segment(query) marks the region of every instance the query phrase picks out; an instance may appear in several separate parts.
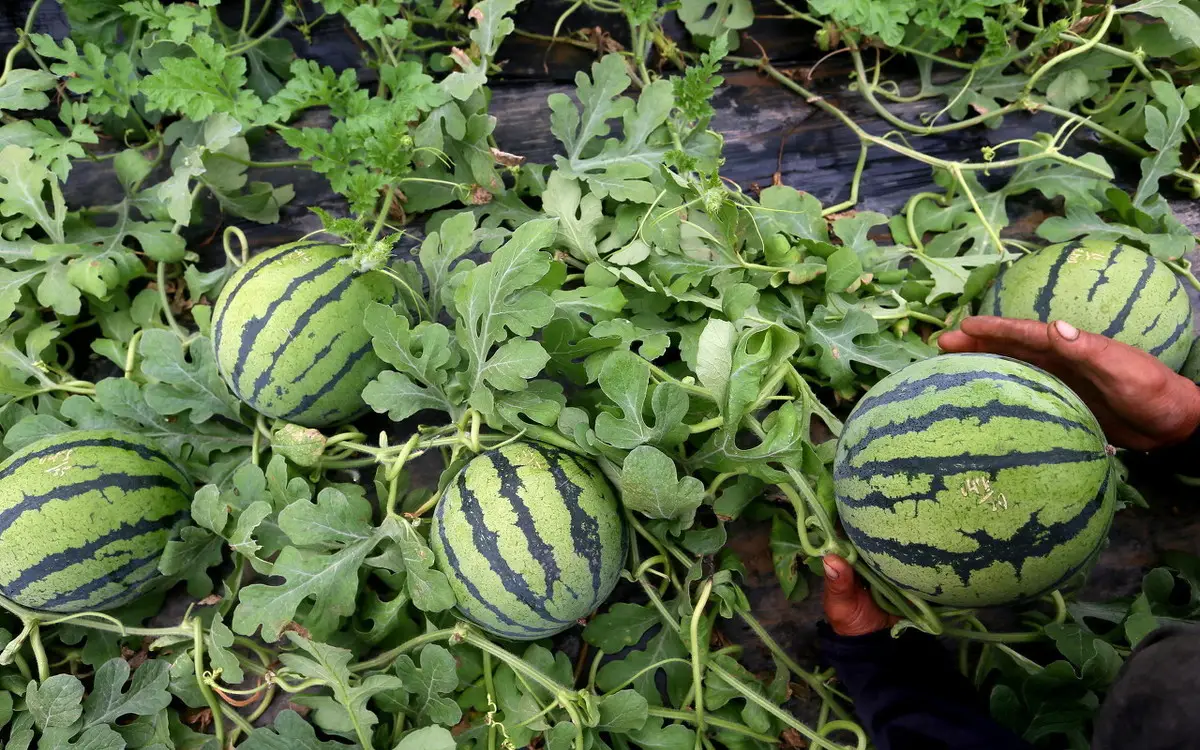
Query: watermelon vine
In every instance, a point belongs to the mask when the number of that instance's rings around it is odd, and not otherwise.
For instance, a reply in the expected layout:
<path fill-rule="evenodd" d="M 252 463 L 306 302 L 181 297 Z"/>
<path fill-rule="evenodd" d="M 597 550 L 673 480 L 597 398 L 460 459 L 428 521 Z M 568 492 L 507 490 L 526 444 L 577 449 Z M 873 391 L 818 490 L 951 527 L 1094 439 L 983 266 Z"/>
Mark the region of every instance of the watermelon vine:
<path fill-rule="evenodd" d="M 0 71 L 0 601 L 0 735 L 6 748 L 389 748 L 393 750 L 868 747 L 832 671 L 804 666 L 753 613 L 730 529 L 767 524 L 774 571 L 787 602 L 803 601 L 823 555 L 845 556 L 899 625 L 956 639 L 963 669 L 992 693 L 996 718 L 1035 741 L 1087 742 L 1088 718 L 1046 726 L 1055 708 L 1093 705 L 1130 649 L 1161 620 L 1200 617 L 1169 594 L 1182 585 L 1200 602 L 1200 564 L 1171 555 L 1129 603 L 1080 602 L 1062 580 L 1016 607 L 1013 627 L 991 631 L 975 609 L 934 604 L 853 544 L 855 519 L 832 467 L 851 406 L 880 381 L 937 353 L 936 338 L 983 305 L 1031 318 L 1030 302 L 992 280 L 1040 274 L 1082 248 L 1144 273 L 1100 292 L 1133 301 L 1148 284 L 1177 303 L 1171 311 L 1125 310 L 1145 338 L 1161 320 L 1173 337 L 1147 339 L 1181 366 L 1193 331 L 1183 302 L 1196 243 L 1168 197 L 1198 194 L 1195 63 L 1200 19 L 1188 3 L 913 3 L 583 0 L 564 5 L 550 35 L 522 27 L 519 0 L 33 2 Z M 733 75 L 757 75 L 848 130 L 862 147 L 843 191 L 825 201 L 782 182 L 750 189 L 727 178 L 715 100 Z M 544 102 L 557 153 L 541 165 L 498 138 L 493 80 L 516 39 L 568 46 L 586 56 L 570 90 Z M 873 157 L 883 154 L 928 166 L 933 181 L 892 216 L 858 208 Z M 966 159 L 939 152 L 926 139 L 1032 114 L 1047 131 L 987 146 Z M 792 70 L 755 44 L 759 24 L 794 23 L 828 55 L 808 70 Z M 333 26 L 360 50 L 359 68 L 338 70 L 298 53 Z M 1141 497 L 1113 476 L 1099 436 L 1083 428 L 1104 477 L 1105 512 Z M 259 248 L 253 226 L 301 225 L 306 236 Z M 336 202 L 303 210 L 292 184 L 328 184 Z M 1051 215 L 1034 228 L 1014 227 L 1009 211 L 1032 198 Z M 67 19 L 66 37 L 33 31 L 51 11 Z M 1039 700 L 1022 689 L 1035 678 L 1064 689 Z M 833 89 L 816 80 L 840 59 L 849 67 Z M 890 129 L 867 126 L 851 108 L 857 99 Z M 577 11 L 605 24 L 572 28 Z"/>

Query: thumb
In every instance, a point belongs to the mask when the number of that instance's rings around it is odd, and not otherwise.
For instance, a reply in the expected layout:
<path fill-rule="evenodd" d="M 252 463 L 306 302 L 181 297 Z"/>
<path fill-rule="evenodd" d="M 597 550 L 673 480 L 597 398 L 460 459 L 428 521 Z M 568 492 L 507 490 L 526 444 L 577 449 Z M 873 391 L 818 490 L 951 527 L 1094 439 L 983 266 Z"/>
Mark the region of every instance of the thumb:
<path fill-rule="evenodd" d="M 828 597 L 837 600 L 846 600 L 852 603 L 857 595 L 857 587 L 853 567 L 844 559 L 836 555 L 829 554 L 823 557 L 823 564 L 825 575 L 825 590 Z"/>

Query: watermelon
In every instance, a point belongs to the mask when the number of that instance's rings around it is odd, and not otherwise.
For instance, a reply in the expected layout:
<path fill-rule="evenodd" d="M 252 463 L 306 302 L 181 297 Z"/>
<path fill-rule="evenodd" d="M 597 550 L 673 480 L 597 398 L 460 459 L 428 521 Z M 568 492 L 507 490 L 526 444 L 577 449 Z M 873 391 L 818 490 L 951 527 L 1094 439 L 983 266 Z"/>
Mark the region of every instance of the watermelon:
<path fill-rule="evenodd" d="M 569 453 L 539 444 L 517 442 L 482 453 L 470 461 L 447 486 L 434 514 L 431 543 L 438 566 L 449 578 L 461 615 L 492 634 L 516 640 L 533 640 L 561 632 L 596 610 L 611 593 L 619 577 L 628 548 L 628 533 L 613 489 L 596 466 Z"/>
<path fill-rule="evenodd" d="M 980 354 L 953 354 L 917 362 L 883 379 L 865 395 L 849 416 L 836 448 L 834 471 L 836 502 L 844 531 L 869 565 L 894 584 L 936 603 L 966 608 L 1010 604 L 1035 597 L 1062 585 L 1089 566 L 1105 540 L 1115 508 L 1117 483 L 1110 449 L 1094 416 L 1068 387 L 1049 373 L 1010 358 Z"/>
<path fill-rule="evenodd" d="M 398 296 L 395 284 L 379 271 L 360 272 L 350 263 L 351 251 L 342 247 L 301 241 L 273 249 L 253 257 L 228 280 L 214 307 L 212 324 L 213 344 L 221 376 L 238 398 L 262 414 L 310 427 L 324 427 L 351 419 L 365 411 L 362 390 L 384 367 L 372 349 L 371 337 L 362 324 L 364 310 L 372 301 L 392 305 Z"/>
<path fill-rule="evenodd" d="M 148 439 L 115 431 L 70 431 L 34 442 L 0 463 L 0 595 L 28 608 L 63 613 L 110 609 L 132 600 L 158 576 L 158 562 L 175 528 L 188 519 L 193 487 L 184 473 Z"/>
<path fill-rule="evenodd" d="M 1151 353 L 1177 372 L 1187 357 L 1194 333 L 1190 301 L 1181 280 L 1163 263 L 1139 249 L 1107 241 L 1085 240 L 1048 247 L 1023 257 L 1004 270 L 980 304 L 981 314 L 1042 321 L 1064 320 L 1082 330 L 1104 335 Z"/>

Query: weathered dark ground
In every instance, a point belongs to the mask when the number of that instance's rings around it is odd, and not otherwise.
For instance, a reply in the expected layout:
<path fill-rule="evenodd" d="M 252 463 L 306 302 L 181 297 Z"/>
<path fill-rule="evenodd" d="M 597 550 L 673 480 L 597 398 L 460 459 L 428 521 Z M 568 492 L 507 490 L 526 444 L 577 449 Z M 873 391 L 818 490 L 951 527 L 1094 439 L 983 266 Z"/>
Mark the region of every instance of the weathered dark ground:
<path fill-rule="evenodd" d="M 770 185 L 773 179 L 813 194 L 826 204 L 844 200 L 860 149 L 852 132 L 778 85 L 751 71 L 732 72 L 713 102 L 718 113 L 712 124 L 726 139 L 724 175 L 745 189 Z M 1151 466 L 1135 471 L 1135 482 L 1150 500 L 1151 509 L 1128 509 L 1118 516 L 1110 542 L 1082 595 L 1087 600 L 1102 600 L 1132 594 L 1165 549 L 1200 554 L 1200 502 L 1194 490 L 1175 482 L 1164 468 Z M 540 163 L 551 162 L 557 145 L 550 133 L 546 96 L 557 91 L 572 91 L 574 74 L 595 59 L 591 52 L 560 43 L 548 51 L 544 43 L 513 36 L 503 49 L 504 76 L 493 83 L 492 113 L 498 118 L 496 137 L 501 148 Z M 730 544 L 742 558 L 748 571 L 747 589 L 757 616 L 778 641 L 804 664 L 814 664 L 814 624 L 821 614 L 816 594 L 799 604 L 788 604 L 775 581 L 765 525 L 740 524 L 733 531 Z M 297 198 L 284 208 L 281 223 L 271 226 L 241 223 L 255 249 L 294 239 L 320 226 L 308 208 L 316 205 L 343 214 L 344 205 L 320 176 L 296 170 L 257 170 L 253 178 L 295 184 Z M 888 213 L 898 210 L 911 194 L 934 187 L 928 167 L 877 148 L 868 159 L 858 208 Z M 811 29 L 801 24 L 773 20 L 752 26 L 740 53 L 757 54 L 756 41 L 782 67 L 805 70 L 822 56 L 811 43 Z M 1035 117 L 1007 117 L 1001 129 L 977 129 L 921 141 L 921 149 L 947 159 L 977 158 L 982 146 L 1032 134 L 1046 126 Z M 891 127 L 872 114 L 847 87 L 846 70 L 834 59 L 820 65 L 814 85 L 873 133 L 886 133 Z M 325 23 L 310 45 L 294 37 L 298 53 L 340 69 L 358 65 L 358 51 L 343 28 Z M 67 198 L 77 204 L 117 184 L 107 167 L 82 163 L 72 172 Z M 570 4 L 562 0 L 527 0 L 517 18 L 518 28 L 549 35 L 558 15 Z M 6 0 L 0 8 L 0 49 L 8 49 L 15 39 L 13 28 L 23 25 L 29 0 Z M 766 668 L 771 660 L 749 632 L 730 622 L 725 633 L 745 645 L 751 667 Z M 624 23 L 580 10 L 568 21 L 569 29 L 600 25 L 621 41 Z M 67 31 L 61 9 L 47 1 L 35 28 L 60 37 Z M 1172 200 L 1176 212 L 1194 231 L 1200 228 L 1200 208 L 1194 200 Z M 291 154 L 281 141 L 271 139 L 257 147 L 254 160 L 287 159 Z M 1027 235 L 1044 216 L 1040 208 L 1026 207 L 1012 229 Z M 219 218 L 214 214 L 211 223 L 194 231 L 198 243 L 211 236 Z M 919 103 L 895 109 L 906 118 L 930 108 Z M 310 124 L 329 120 L 324 112 L 307 115 Z M 1114 165 L 1134 166 L 1115 154 L 1107 154 Z M 211 244 L 201 251 L 213 253 L 214 264 L 222 251 Z"/>

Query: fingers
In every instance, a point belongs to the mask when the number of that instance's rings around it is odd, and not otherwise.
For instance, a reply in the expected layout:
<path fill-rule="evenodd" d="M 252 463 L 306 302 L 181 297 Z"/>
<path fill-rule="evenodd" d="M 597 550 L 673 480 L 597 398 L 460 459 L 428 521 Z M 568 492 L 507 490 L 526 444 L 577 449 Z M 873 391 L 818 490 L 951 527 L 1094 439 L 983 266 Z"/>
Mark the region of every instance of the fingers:
<path fill-rule="evenodd" d="M 852 566 L 843 559 L 835 555 L 828 555 L 823 558 L 825 573 L 825 587 L 823 595 L 823 602 L 826 618 L 834 631 L 840 635 L 848 636 L 865 635 L 891 626 L 896 620 L 878 607 L 867 590 L 858 585 Z"/>
<path fill-rule="evenodd" d="M 1023 320 L 985 316 L 974 316 L 962 321 L 961 330 L 987 347 L 986 351 L 1000 353 L 996 348 L 1016 346 L 1035 351 L 1046 351 L 1049 347 L 1046 331 L 1046 324 L 1037 321 Z"/>

